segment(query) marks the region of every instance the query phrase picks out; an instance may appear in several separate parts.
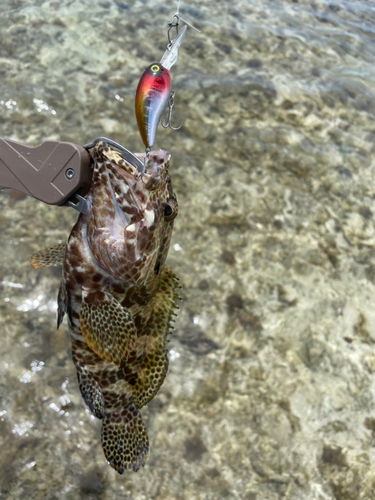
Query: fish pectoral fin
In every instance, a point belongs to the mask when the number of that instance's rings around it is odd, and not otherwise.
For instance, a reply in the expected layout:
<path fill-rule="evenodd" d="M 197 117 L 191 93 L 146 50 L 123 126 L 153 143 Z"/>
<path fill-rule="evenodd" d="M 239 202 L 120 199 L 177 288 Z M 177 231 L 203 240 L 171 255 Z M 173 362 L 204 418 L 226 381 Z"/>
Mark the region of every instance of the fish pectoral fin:
<path fill-rule="evenodd" d="M 80 325 L 82 334 L 86 341 L 88 346 L 101 358 L 120 366 L 123 361 L 126 361 L 135 344 L 136 338 L 136 330 L 131 313 L 121 306 L 117 300 L 110 294 L 104 291 L 99 291 L 87 292 L 83 291 L 82 302 L 80 314 Z"/>
<path fill-rule="evenodd" d="M 30 260 L 31 266 L 35 269 L 46 267 L 55 267 L 62 266 L 66 248 L 66 241 L 58 245 L 41 250 L 33 254 Z"/>
<path fill-rule="evenodd" d="M 108 462 L 119 474 L 123 474 L 124 470 L 133 469 L 136 473 L 142 465 L 144 467 L 149 455 L 149 443 L 147 433 L 139 411 L 132 404 L 118 412 L 106 414 L 103 420 L 102 429 L 102 445 L 104 453 Z"/>

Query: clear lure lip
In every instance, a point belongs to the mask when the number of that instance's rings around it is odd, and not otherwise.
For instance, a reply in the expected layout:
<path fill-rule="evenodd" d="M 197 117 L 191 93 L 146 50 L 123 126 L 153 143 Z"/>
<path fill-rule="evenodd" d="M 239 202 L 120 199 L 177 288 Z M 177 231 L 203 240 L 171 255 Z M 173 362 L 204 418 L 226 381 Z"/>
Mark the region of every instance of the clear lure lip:
<path fill-rule="evenodd" d="M 165 52 L 160 62 L 161 65 L 169 71 L 173 64 L 177 61 L 179 48 L 186 31 L 188 25 L 185 25 L 180 31 L 180 33 L 172 40 L 171 45 Z"/>

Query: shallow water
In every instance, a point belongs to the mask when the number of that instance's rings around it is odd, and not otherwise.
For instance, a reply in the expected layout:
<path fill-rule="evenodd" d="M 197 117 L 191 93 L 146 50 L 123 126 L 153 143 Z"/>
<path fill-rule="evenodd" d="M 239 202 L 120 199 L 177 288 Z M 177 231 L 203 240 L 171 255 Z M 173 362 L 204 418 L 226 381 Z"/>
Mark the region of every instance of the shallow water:
<path fill-rule="evenodd" d="M 55 313 L 60 269 L 31 270 L 28 260 L 34 250 L 65 240 L 77 216 L 72 209 L 53 207 L 4 192 L 0 194 L 0 332 L 0 498 L 67 499 L 217 499 L 274 500 L 278 499 L 359 500 L 375 499 L 375 392 L 375 313 L 373 308 L 375 285 L 375 180 L 375 7 L 373 1 L 223 1 L 190 3 L 180 13 L 203 32 L 188 31 L 172 73 L 176 120 L 183 116 L 185 126 L 178 132 L 158 130 L 156 146 L 173 152 L 172 177 L 180 206 L 168 262 L 181 279 L 183 300 L 170 345 L 170 370 L 162 389 L 143 412 L 151 443 L 151 456 L 144 470 L 117 475 L 106 463 L 100 445 L 100 423 L 92 418 L 80 398 L 65 325 L 56 332 Z M 163 54 L 166 41 L 165 24 L 173 14 L 174 5 L 160 2 L 3 0 L 0 21 L 0 122 L 3 135 L 30 145 L 58 139 L 84 144 L 103 134 L 134 151 L 143 150 L 133 111 L 134 90 L 144 68 Z"/>

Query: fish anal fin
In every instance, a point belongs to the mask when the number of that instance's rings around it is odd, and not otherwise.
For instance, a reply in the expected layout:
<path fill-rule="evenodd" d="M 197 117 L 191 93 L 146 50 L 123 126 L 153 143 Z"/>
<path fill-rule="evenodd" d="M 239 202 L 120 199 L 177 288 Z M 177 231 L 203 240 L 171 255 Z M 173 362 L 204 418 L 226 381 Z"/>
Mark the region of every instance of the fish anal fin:
<path fill-rule="evenodd" d="M 149 455 L 149 443 L 147 433 L 139 411 L 132 404 L 118 412 L 106 414 L 103 420 L 102 431 L 102 445 L 104 453 L 108 462 L 119 474 L 123 474 L 124 470 L 133 469 L 136 473 L 142 465 L 144 467 Z"/>
<path fill-rule="evenodd" d="M 66 241 L 55 246 L 44 249 L 37 252 L 33 254 L 30 260 L 31 266 L 35 269 L 46 267 L 55 267 L 62 266 L 65 253 L 66 245 Z"/>
<path fill-rule="evenodd" d="M 81 332 L 86 341 L 88 346 L 101 358 L 120 366 L 122 362 L 127 360 L 130 353 L 134 346 L 136 339 L 136 330 L 132 316 L 112 295 L 105 291 L 97 291 L 89 292 L 83 291 L 82 302 L 80 314 L 80 322 Z"/>

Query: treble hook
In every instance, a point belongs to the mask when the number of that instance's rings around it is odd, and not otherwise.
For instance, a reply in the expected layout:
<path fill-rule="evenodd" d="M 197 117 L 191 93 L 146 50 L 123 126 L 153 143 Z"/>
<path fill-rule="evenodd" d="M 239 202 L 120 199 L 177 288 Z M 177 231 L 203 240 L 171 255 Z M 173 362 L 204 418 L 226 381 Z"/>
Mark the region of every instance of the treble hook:
<path fill-rule="evenodd" d="M 172 109 L 174 104 L 174 100 L 175 92 L 173 91 L 171 91 L 168 104 L 169 108 L 168 115 L 168 119 L 166 123 L 164 119 L 160 120 L 163 127 L 164 128 L 170 128 L 173 130 L 179 130 L 182 126 L 182 119 L 180 126 L 176 127 L 174 127 L 171 125 L 171 121 Z"/>

